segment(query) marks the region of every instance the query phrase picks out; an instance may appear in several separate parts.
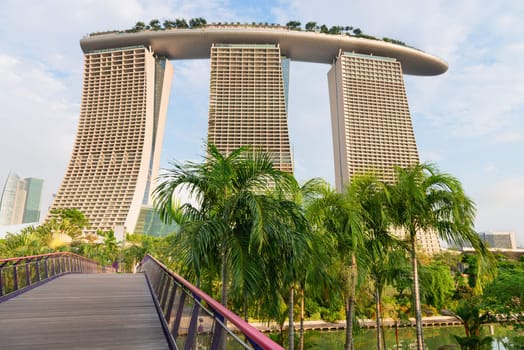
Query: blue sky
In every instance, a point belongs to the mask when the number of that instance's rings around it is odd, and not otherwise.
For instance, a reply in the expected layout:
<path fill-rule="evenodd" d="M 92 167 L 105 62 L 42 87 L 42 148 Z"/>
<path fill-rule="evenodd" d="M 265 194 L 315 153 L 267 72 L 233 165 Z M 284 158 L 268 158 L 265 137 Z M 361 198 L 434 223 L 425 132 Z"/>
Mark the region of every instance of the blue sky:
<path fill-rule="evenodd" d="M 0 182 L 2 185 L 10 169 L 25 177 L 39 177 L 45 180 L 43 206 L 48 207 L 68 164 L 77 126 L 81 93 L 83 58 L 78 39 L 90 32 L 131 27 L 139 20 L 203 17 L 210 22 L 224 21 L 285 23 L 290 20 L 311 21 L 328 25 L 352 25 L 371 35 L 393 37 L 442 58 L 449 63 L 449 72 L 437 77 L 406 77 L 406 88 L 421 160 L 436 162 L 442 170 L 458 177 L 477 205 L 478 213 L 475 227 L 479 230 L 510 230 L 516 232 L 518 242 L 524 246 L 524 223 L 522 219 L 524 198 L 524 68 L 524 2 L 509 0 L 494 1 L 480 0 L 395 0 L 326 0 L 228 1 L 206 0 L 65 0 L 29 1 L 3 0 L 0 13 Z M 290 76 L 289 124 L 297 178 L 303 180 L 318 176 L 333 182 L 333 167 L 327 87 L 327 72 L 330 66 L 292 62 Z M 169 159 L 198 160 L 202 152 L 202 141 L 206 138 L 209 67 L 206 60 L 173 62 L 175 70 L 163 148 L 162 166 L 167 167 Z"/>

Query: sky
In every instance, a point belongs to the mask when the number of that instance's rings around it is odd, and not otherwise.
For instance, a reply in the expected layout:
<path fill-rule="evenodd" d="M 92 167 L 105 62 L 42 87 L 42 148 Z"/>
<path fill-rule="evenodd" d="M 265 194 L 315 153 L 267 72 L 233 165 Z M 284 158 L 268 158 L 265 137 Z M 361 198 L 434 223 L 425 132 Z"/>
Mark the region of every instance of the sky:
<path fill-rule="evenodd" d="M 83 57 L 78 41 L 89 32 L 130 28 L 138 21 L 202 17 L 209 22 L 264 22 L 284 24 L 291 20 L 358 27 L 372 36 L 394 38 L 444 59 L 450 65 L 447 73 L 434 77 L 405 76 L 406 89 L 421 161 L 435 162 L 441 170 L 457 177 L 477 206 L 476 229 L 480 231 L 515 231 L 518 245 L 524 246 L 524 117 L 524 1 L 506 0 L 493 1 L 483 0 L 274 0 L 268 1 L 238 0 L 1 0 L 0 6 L 0 187 L 4 184 L 10 170 L 24 177 L 35 177 L 45 179 L 42 206 L 45 212 L 58 189 L 70 158 L 78 122 L 81 96 Z M 292 62 L 290 70 L 290 89 L 288 118 L 297 179 L 301 181 L 320 176 L 333 183 L 334 173 L 327 77 L 328 65 Z M 204 153 L 203 144 L 207 131 L 209 60 L 188 61 L 172 61 L 175 70 L 168 111 L 161 167 L 169 167 L 169 161 L 200 160 Z"/>

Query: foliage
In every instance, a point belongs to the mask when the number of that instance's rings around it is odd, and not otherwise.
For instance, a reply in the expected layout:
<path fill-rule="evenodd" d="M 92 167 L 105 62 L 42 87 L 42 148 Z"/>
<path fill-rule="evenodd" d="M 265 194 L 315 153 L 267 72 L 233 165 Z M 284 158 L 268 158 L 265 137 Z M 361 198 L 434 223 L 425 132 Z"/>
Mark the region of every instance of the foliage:
<path fill-rule="evenodd" d="M 498 275 L 491 283 L 486 286 L 483 296 L 484 307 L 489 310 L 492 314 L 496 315 L 497 320 L 506 324 L 519 328 L 524 329 L 524 263 L 513 263 L 505 262 L 499 269 Z"/>
<path fill-rule="evenodd" d="M 462 350 L 477 350 L 484 349 L 488 350 L 491 349 L 491 343 L 493 339 L 489 336 L 485 337 L 477 336 L 468 336 L 466 337 L 454 336 L 461 349 Z"/>
<path fill-rule="evenodd" d="M 417 340 L 418 350 L 424 347 L 418 269 L 417 237 L 423 232 L 433 231 L 446 242 L 457 243 L 470 242 L 474 248 L 484 256 L 488 255 L 488 251 L 473 230 L 473 222 L 475 215 L 475 207 L 473 202 L 465 195 L 461 183 L 451 175 L 440 172 L 433 164 L 421 164 L 406 168 L 396 168 L 396 182 L 386 185 L 385 189 L 388 212 L 392 225 L 405 234 L 406 238 L 409 243 L 413 270 L 413 297 L 416 322 Z"/>
<path fill-rule="evenodd" d="M 180 239 L 184 242 L 181 246 L 181 257 L 193 270 L 198 281 L 205 269 L 216 270 L 217 266 L 221 266 L 222 286 L 222 302 L 226 305 L 229 288 L 240 291 L 245 298 L 255 295 L 262 289 L 274 294 L 284 279 L 286 260 L 295 258 L 294 247 L 303 237 L 297 233 L 303 231 L 304 219 L 297 205 L 281 195 L 290 191 L 296 184 L 295 179 L 288 174 L 274 169 L 271 154 L 246 147 L 238 148 L 225 157 L 214 145 L 208 145 L 208 153 L 203 163 L 173 163 L 173 168 L 161 177 L 164 181 L 154 190 L 155 204 L 159 211 L 161 218 L 167 221 L 173 220 L 181 225 Z M 174 192 L 183 185 L 198 202 L 196 206 L 189 203 L 178 205 L 174 200 Z"/>
<path fill-rule="evenodd" d="M 301 24 L 299 21 L 290 21 L 286 23 L 286 27 L 288 27 L 290 29 L 299 29 L 299 28 Z"/>
<path fill-rule="evenodd" d="M 438 309 L 449 308 L 450 304 L 455 288 L 455 284 L 450 272 L 449 267 L 439 262 L 434 262 L 429 265 L 422 265 L 420 270 L 421 296 L 423 302 Z"/>
<path fill-rule="evenodd" d="M 241 25 L 246 26 L 262 26 L 266 27 L 271 26 L 281 26 L 277 24 L 260 23 L 252 22 L 251 24 L 236 22 L 221 22 L 208 24 L 205 18 L 200 17 L 196 18 L 191 18 L 188 22 L 184 19 L 177 19 L 173 20 L 165 19 L 162 23 L 157 19 L 150 20 L 149 24 L 139 21 L 131 28 L 123 31 L 115 30 L 103 32 L 96 32 L 89 34 L 92 36 L 107 34 L 128 33 L 140 32 L 150 30 L 154 31 L 178 29 L 195 29 L 205 27 L 208 25 L 228 25 L 237 26 Z M 359 28 L 355 28 L 351 26 L 347 26 L 335 25 L 328 28 L 325 24 L 317 25 L 317 22 L 309 21 L 305 25 L 303 30 L 300 21 L 292 20 L 285 23 L 285 28 L 292 30 L 300 31 L 304 30 L 308 32 L 317 31 L 325 34 L 338 35 L 343 34 L 373 40 L 381 40 L 396 45 L 407 46 L 402 41 L 385 37 L 381 39 L 366 34 Z"/>
<path fill-rule="evenodd" d="M 318 27 L 316 22 L 307 22 L 305 25 L 305 30 L 308 31 L 315 31 Z"/>
<path fill-rule="evenodd" d="M 207 23 L 207 22 L 204 18 L 200 17 L 198 18 L 194 18 L 190 19 L 189 23 L 189 27 L 192 28 L 197 28 L 204 27 Z"/>
<path fill-rule="evenodd" d="M 75 208 L 60 208 L 58 209 L 54 209 L 50 211 L 51 217 L 56 217 L 62 220 L 68 220 L 72 224 L 80 228 L 86 228 L 90 227 L 89 222 L 84 213 L 79 210 Z"/>
<path fill-rule="evenodd" d="M 471 350 L 490 349 L 490 346 L 492 339 L 491 337 L 482 337 L 480 330 L 482 324 L 487 323 L 491 321 L 489 314 L 482 311 L 481 309 L 480 298 L 476 297 L 469 300 L 461 300 L 455 310 L 455 314 L 460 318 L 463 323 L 465 333 L 465 337 L 454 336 L 455 337 L 462 350 Z"/>
<path fill-rule="evenodd" d="M 322 179 L 313 179 L 299 186 L 292 176 L 275 170 L 269 154 L 247 147 L 240 148 L 226 156 L 210 144 L 208 153 L 201 163 L 176 163 L 164 176 L 165 182 L 155 191 L 156 204 L 164 220 L 173 220 L 181 224 L 181 231 L 165 237 L 128 234 L 123 242 L 117 242 L 112 230 L 87 236 L 80 233 L 88 225 L 87 218 L 75 209 L 64 209 L 54 212 L 51 220 L 37 227 L 30 227 L 0 239 L 0 258 L 38 254 L 56 251 L 70 251 L 95 259 L 104 264 L 118 264 L 121 272 L 133 272 L 145 253 L 150 253 L 216 298 L 228 293 L 228 307 L 247 318 L 276 321 L 282 331 L 286 320 L 291 323 L 296 316 L 334 321 L 345 317 L 347 324 L 353 324 L 353 316 L 375 319 L 379 325 L 383 316 L 405 321 L 416 309 L 412 284 L 417 276 L 407 262 L 407 253 L 418 247 L 412 245 L 420 231 L 431 228 L 445 240 L 473 240 L 481 252 L 485 252 L 471 229 L 473 205 L 464 194 L 457 180 L 429 165 L 398 170 L 396 182 L 384 183 L 370 175 L 356 176 L 343 193 L 337 193 Z M 490 261 L 478 256 L 444 253 L 433 257 L 416 256 L 420 295 L 427 310 L 450 308 L 464 321 L 465 336 L 456 338 L 464 349 L 479 349 L 485 341 L 479 329 L 485 322 L 498 320 L 518 331 L 510 340 L 514 349 L 519 347 L 519 327 L 523 327 L 524 263 L 499 257 L 496 278 Z M 193 204 L 175 202 L 174 191 L 184 185 L 197 201 Z M 404 236 L 398 236 L 399 230 L 392 231 L 392 226 L 403 227 Z M 316 24 L 305 25 L 316 30 Z"/>

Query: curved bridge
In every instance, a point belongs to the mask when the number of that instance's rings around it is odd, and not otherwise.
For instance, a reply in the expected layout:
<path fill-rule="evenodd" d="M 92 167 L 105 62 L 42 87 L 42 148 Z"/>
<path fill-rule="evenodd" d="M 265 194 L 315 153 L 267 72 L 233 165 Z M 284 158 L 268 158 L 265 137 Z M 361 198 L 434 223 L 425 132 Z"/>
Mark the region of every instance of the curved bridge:
<path fill-rule="evenodd" d="M 153 257 L 146 256 L 140 265 L 144 273 L 134 274 L 103 273 L 115 271 L 100 269 L 95 262 L 69 253 L 59 253 L 28 257 L 0 260 L 0 291 L 4 294 L 0 300 L 0 349 L 186 349 L 219 349 L 223 343 L 243 349 L 270 349 L 283 350 L 283 348 L 179 276 L 170 271 Z"/>

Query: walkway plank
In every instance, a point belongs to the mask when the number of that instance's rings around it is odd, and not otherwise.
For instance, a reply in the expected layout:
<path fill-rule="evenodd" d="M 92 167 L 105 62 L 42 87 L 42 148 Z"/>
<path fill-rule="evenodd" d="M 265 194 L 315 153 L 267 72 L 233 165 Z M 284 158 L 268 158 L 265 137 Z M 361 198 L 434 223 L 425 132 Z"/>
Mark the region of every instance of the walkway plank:
<path fill-rule="evenodd" d="M 168 348 L 154 304 L 144 276 L 140 274 L 70 274 L 59 278 L 28 292 L 0 304 L 0 349 L 164 349 Z"/>

